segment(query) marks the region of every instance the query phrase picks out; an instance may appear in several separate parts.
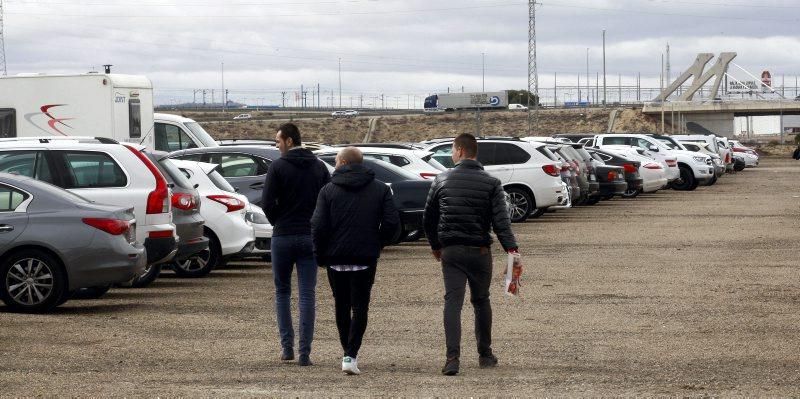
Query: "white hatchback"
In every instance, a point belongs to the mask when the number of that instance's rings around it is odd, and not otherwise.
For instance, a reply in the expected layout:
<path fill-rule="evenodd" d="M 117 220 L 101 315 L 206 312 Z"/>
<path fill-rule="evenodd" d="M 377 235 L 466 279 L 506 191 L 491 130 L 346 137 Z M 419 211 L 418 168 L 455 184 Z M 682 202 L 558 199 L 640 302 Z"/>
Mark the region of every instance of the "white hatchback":
<path fill-rule="evenodd" d="M 376 145 L 365 145 L 353 144 L 353 146 L 358 147 L 366 158 L 375 159 L 390 163 L 407 170 L 425 179 L 433 179 L 442 172 L 448 169 L 432 158 L 433 152 L 411 148 L 379 147 Z M 339 153 L 341 146 L 317 151 L 315 153 L 320 156 Z"/>
<path fill-rule="evenodd" d="M 191 259 L 195 261 L 213 265 L 212 269 L 223 265 L 228 257 L 252 252 L 255 244 L 255 233 L 253 225 L 246 218 L 247 210 L 250 204 L 245 196 L 235 193 L 235 189 L 217 172 L 219 165 L 207 163 L 181 160 L 171 160 L 183 172 L 191 183 L 197 185 L 197 190 L 201 200 L 200 213 L 205 220 L 205 232 L 209 240 L 209 248 Z"/>

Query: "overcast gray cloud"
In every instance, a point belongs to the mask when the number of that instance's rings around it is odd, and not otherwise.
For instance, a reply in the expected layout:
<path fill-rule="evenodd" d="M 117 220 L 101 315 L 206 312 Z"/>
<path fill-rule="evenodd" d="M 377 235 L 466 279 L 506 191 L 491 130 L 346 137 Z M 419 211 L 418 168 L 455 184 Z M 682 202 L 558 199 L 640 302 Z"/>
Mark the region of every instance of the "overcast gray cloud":
<path fill-rule="evenodd" d="M 83 72 L 111 62 L 116 72 L 148 75 L 153 81 L 160 103 L 191 100 L 192 89 L 221 88 L 221 62 L 225 64 L 225 85 L 232 100 L 272 104 L 278 103 L 284 90 L 291 101 L 298 88 L 320 85 L 324 104 L 338 87 L 338 63 L 341 58 L 345 104 L 362 98 L 366 105 L 382 94 L 388 105 L 418 102 L 428 93 L 446 90 L 481 90 L 481 53 L 485 53 L 486 90 L 524 88 L 527 83 L 527 1 L 499 0 L 424 1 L 418 0 L 345 0 L 339 1 L 279 0 L 146 0 L 134 2 L 90 0 L 5 0 L 6 46 L 9 72 Z M 641 73 L 643 86 L 658 87 L 662 53 L 667 42 L 671 45 L 672 76 L 689 66 L 698 52 L 737 51 L 735 63 L 756 74 L 768 68 L 780 85 L 782 74 L 791 87 L 800 71 L 799 1 L 698 0 L 694 1 L 640 0 L 543 0 L 537 11 L 538 60 L 541 88 L 552 88 L 555 73 L 560 85 L 575 84 L 586 72 L 586 52 L 588 47 L 592 85 L 601 69 L 601 30 L 607 29 L 607 67 L 609 84 L 633 85 Z M 734 67 L 731 74 L 743 74 Z"/>

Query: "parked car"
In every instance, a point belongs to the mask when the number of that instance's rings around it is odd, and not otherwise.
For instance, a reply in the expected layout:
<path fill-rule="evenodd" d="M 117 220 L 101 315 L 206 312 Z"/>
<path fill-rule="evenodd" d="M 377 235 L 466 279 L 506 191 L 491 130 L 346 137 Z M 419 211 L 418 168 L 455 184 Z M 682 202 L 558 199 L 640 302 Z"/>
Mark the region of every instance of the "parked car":
<path fill-rule="evenodd" d="M 250 253 L 255 247 L 255 233 L 252 224 L 245 219 L 249 202 L 245 196 L 235 193 L 235 189 L 218 173 L 220 165 L 201 162 L 174 160 L 172 162 L 185 174 L 190 183 L 196 185 L 201 201 L 200 212 L 205 220 L 204 233 L 209 241 L 208 249 L 189 258 L 194 264 L 191 268 L 204 270 L 206 274 L 216 268 L 223 266 L 231 256 Z"/>
<path fill-rule="evenodd" d="M 541 142 L 558 147 L 557 153 L 563 152 L 565 157 L 569 159 L 570 163 L 573 167 L 579 187 L 573 198 L 573 205 L 580 205 L 584 203 L 591 197 L 596 197 L 599 193 L 599 183 L 595 173 L 591 155 L 584 149 L 583 144 L 574 143 L 566 139 L 556 139 L 549 137 L 527 137 L 522 140 Z"/>
<path fill-rule="evenodd" d="M 608 146 L 603 149 L 623 157 L 640 163 L 639 172 L 642 178 L 642 187 L 641 192 L 646 193 L 653 193 L 667 187 L 669 183 L 666 170 L 663 164 L 647 155 L 649 152 L 641 148 L 626 146 Z"/>
<path fill-rule="evenodd" d="M 362 152 L 365 158 L 378 159 L 408 170 L 426 179 L 433 179 L 440 173 L 448 169 L 434 159 L 432 152 L 419 149 L 407 148 L 364 146 L 360 144 L 353 144 L 352 146 L 358 147 Z M 350 145 L 342 145 L 314 152 L 319 156 L 339 153 L 338 152 L 343 148 Z"/>
<path fill-rule="evenodd" d="M 758 166 L 760 157 L 757 152 L 753 149 L 749 147 L 742 145 L 739 141 L 735 140 L 730 140 L 731 148 L 733 152 L 741 155 L 745 162 L 746 167 L 754 167 Z"/>
<path fill-rule="evenodd" d="M 112 284 L 128 281 L 143 273 L 146 263 L 143 245 L 136 240 L 136 221 L 132 206 L 102 205 L 47 183 L 23 176 L 0 173 L 0 298 L 12 311 L 27 312 L 42 312 L 50 310 L 68 300 L 71 293 L 83 288 L 91 288 L 104 294 Z"/>
<path fill-rule="evenodd" d="M 355 110 L 345 110 L 344 112 L 346 117 L 355 117 L 359 115 L 359 112 Z"/>
<path fill-rule="evenodd" d="M 204 220 L 200 214 L 200 200 L 198 192 L 181 171 L 167 157 L 168 153 L 157 151 L 145 152 L 154 163 L 165 178 L 172 191 L 171 199 L 173 220 L 179 240 L 177 244 L 177 250 L 172 262 L 165 264 L 181 277 L 198 277 L 205 276 L 211 270 L 205 270 L 198 263 L 190 261 L 191 257 L 207 249 L 210 242 L 204 234 Z M 161 264 L 154 267 L 161 267 Z"/>
<path fill-rule="evenodd" d="M 203 129 L 201 125 L 192 119 L 177 115 L 162 113 L 155 113 L 153 126 L 154 144 L 155 150 L 168 152 L 190 148 L 205 147 L 212 147 L 217 146 L 216 141 Z"/>
<path fill-rule="evenodd" d="M 247 113 L 242 113 L 244 114 L 240 114 L 234 117 L 233 120 L 238 120 L 251 119 L 251 114 Z"/>
<path fill-rule="evenodd" d="M 597 201 L 597 198 L 610 199 L 615 196 L 621 196 L 627 193 L 627 183 L 625 179 L 625 168 L 611 165 L 599 164 L 597 166 L 597 178 L 599 181 L 599 192 L 596 196 L 590 197 L 590 201 Z"/>
<path fill-rule="evenodd" d="M 732 151 L 728 148 L 725 140 L 720 140 L 719 137 L 711 134 L 705 135 L 697 134 L 695 135 L 671 135 L 672 138 L 679 141 L 702 141 L 708 144 L 708 148 L 719 155 L 725 167 L 726 171 L 733 171 L 733 166 Z"/>
<path fill-rule="evenodd" d="M 121 144 L 109 139 L 99 139 L 84 137 L 54 137 L 50 138 L 30 138 L 0 139 L 0 172 L 14 173 L 51 183 L 95 202 L 128 207 L 133 206 L 136 220 L 136 240 L 146 247 L 147 263 L 144 273 L 129 284 L 136 287 L 146 286 L 154 280 L 160 270 L 154 266 L 171 261 L 177 251 L 175 226 L 172 222 L 170 191 L 167 181 L 155 165 L 142 151 L 143 147 L 131 144 Z"/>
<path fill-rule="evenodd" d="M 250 203 L 245 216 L 246 220 L 253 226 L 254 230 L 255 241 L 253 250 L 248 253 L 243 253 L 233 256 L 245 258 L 258 257 L 266 261 L 271 261 L 271 240 L 273 231 L 273 227 L 269 222 L 262 208 Z"/>
<path fill-rule="evenodd" d="M 364 158 L 364 165 L 375 173 L 375 179 L 389 185 L 392 191 L 394 204 L 400 215 L 401 222 L 396 233 L 390 242 L 394 244 L 405 241 L 415 241 L 424 235 L 422 220 L 425 204 L 432 182 L 395 165 L 376 159 Z M 335 166 L 335 154 L 328 153 L 319 157 L 330 166 Z"/>
<path fill-rule="evenodd" d="M 560 173 L 556 163 L 536 150 L 536 144 L 512 138 L 479 138 L 477 159 L 488 173 L 500 180 L 512 203 L 512 222 L 523 222 L 535 212 L 544 213 L 548 207 L 561 205 L 568 193 L 563 192 Z M 427 150 L 434 153 L 433 158 L 446 167 L 452 167 L 452 138 L 429 141 L 426 147 Z"/>
<path fill-rule="evenodd" d="M 225 139 L 221 140 L 217 140 L 217 144 L 221 146 L 251 145 L 262 145 L 274 147 L 277 143 L 273 140 L 255 139 Z"/>
<path fill-rule="evenodd" d="M 707 155 L 711 157 L 714 168 L 714 178 L 706 185 L 711 185 L 715 184 L 719 177 L 724 175 L 726 170 L 725 165 L 719 155 L 714 151 L 713 151 L 708 143 L 703 141 L 679 141 L 688 151 L 699 152 Z"/>
<path fill-rule="evenodd" d="M 660 162 L 666 171 L 668 180 L 670 184 L 678 182 L 681 177 L 681 170 L 678 163 L 678 155 L 674 153 L 671 149 L 657 139 L 646 135 L 638 134 L 606 134 L 595 136 L 593 146 L 601 149 L 610 146 L 624 146 L 637 147 L 646 151 L 648 156 Z M 687 188 L 693 189 L 691 186 Z"/>
<path fill-rule="evenodd" d="M 633 160 L 614 153 L 590 147 L 586 149 L 593 157 L 593 158 L 606 165 L 618 166 L 623 168 L 627 186 L 626 191 L 620 196 L 627 198 L 632 198 L 637 196 L 642 190 L 643 180 L 639 171 L 641 165 L 640 161 Z"/>
<path fill-rule="evenodd" d="M 688 150 L 678 141 L 670 136 L 655 134 L 648 134 L 648 136 L 655 138 L 671 149 L 678 159 L 678 164 L 681 174 L 680 182 L 674 182 L 672 188 L 678 190 L 693 190 L 699 185 L 707 185 L 715 178 L 713 161 L 711 157 L 704 154 L 699 154 Z"/>
<path fill-rule="evenodd" d="M 349 116 L 346 113 L 346 111 L 340 110 L 336 111 L 332 111 L 331 116 L 334 118 L 344 118 Z"/>
<path fill-rule="evenodd" d="M 520 104 L 509 104 L 508 106 L 508 110 L 515 111 L 524 111 L 528 110 L 528 107 L 524 105 Z"/>

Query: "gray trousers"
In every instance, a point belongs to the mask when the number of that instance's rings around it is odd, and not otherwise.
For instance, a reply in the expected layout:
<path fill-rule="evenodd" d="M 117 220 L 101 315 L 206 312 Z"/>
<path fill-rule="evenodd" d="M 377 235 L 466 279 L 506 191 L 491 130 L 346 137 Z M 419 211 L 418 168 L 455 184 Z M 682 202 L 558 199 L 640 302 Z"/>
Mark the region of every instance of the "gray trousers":
<path fill-rule="evenodd" d="M 454 245 L 443 248 L 441 257 L 444 282 L 445 287 L 444 324 L 448 359 L 458 358 L 460 354 L 461 332 L 461 315 L 467 283 L 470 288 L 470 300 L 473 306 L 475 315 L 475 332 L 479 356 L 488 356 L 492 354 L 491 341 L 492 313 L 489 296 L 489 291 L 492 274 L 492 259 L 490 249 L 486 247 L 478 247 Z"/>

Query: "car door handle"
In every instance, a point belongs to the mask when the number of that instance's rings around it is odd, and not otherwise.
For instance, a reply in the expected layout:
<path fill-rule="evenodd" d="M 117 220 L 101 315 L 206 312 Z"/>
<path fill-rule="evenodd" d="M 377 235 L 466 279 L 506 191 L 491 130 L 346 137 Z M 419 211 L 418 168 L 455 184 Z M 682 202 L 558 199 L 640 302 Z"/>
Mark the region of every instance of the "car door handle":
<path fill-rule="evenodd" d="M 260 182 L 258 183 L 254 183 L 249 186 L 250 188 L 255 189 L 262 189 L 264 186 L 264 182 Z"/>
<path fill-rule="evenodd" d="M 14 230 L 14 227 L 10 225 L 0 225 L 0 233 L 5 232 L 9 232 Z"/>

